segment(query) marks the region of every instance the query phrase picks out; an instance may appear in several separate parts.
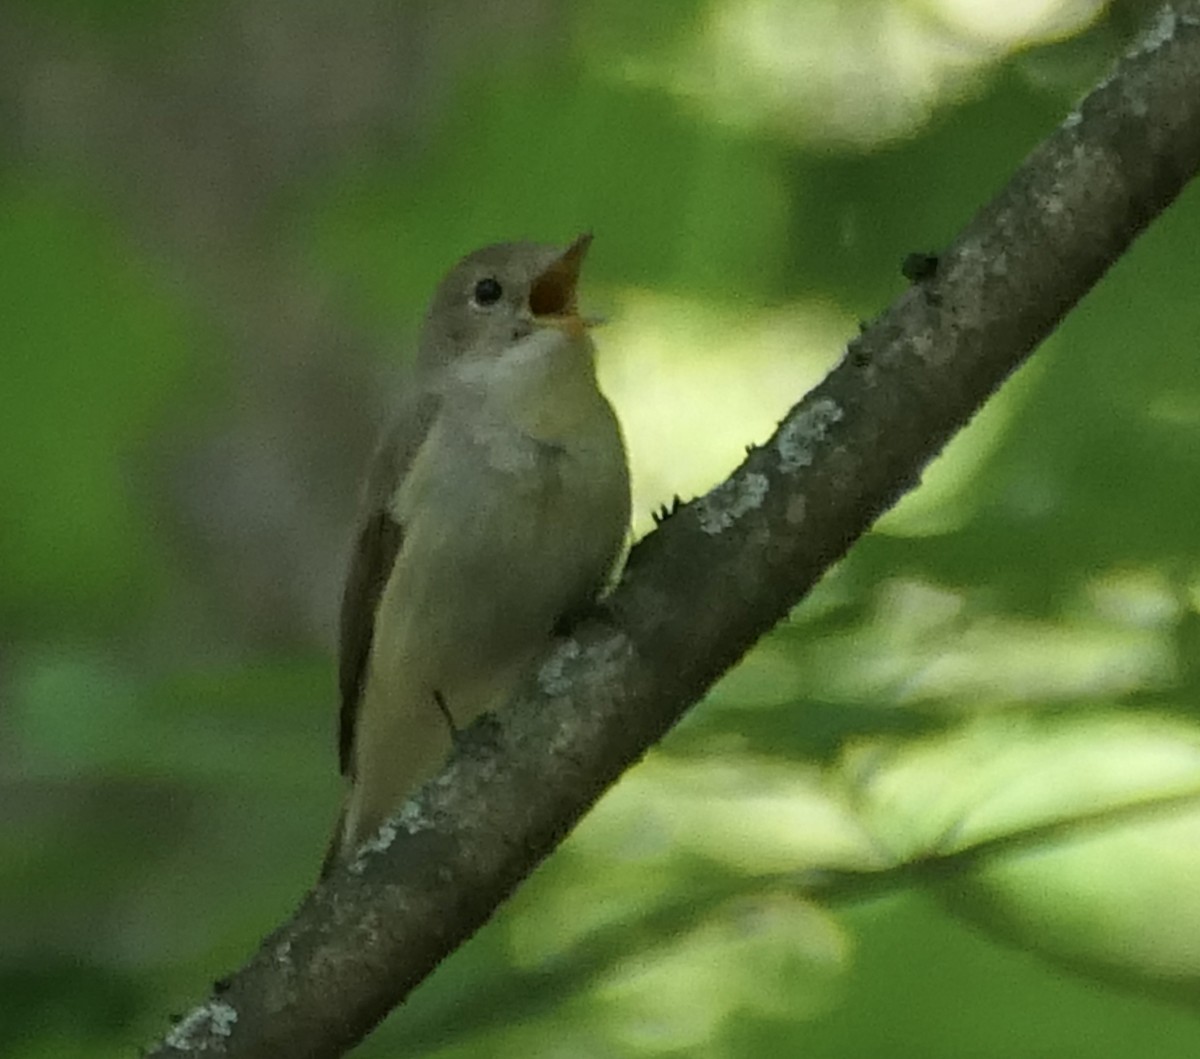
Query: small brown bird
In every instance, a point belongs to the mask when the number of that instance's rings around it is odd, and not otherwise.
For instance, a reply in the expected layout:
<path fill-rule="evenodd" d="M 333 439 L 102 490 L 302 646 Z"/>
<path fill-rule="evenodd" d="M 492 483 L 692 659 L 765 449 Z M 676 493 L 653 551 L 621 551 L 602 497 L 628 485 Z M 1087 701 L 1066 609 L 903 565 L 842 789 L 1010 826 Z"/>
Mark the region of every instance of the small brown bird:
<path fill-rule="evenodd" d="M 325 866 L 351 856 L 418 785 L 436 772 L 450 751 L 452 731 L 503 704 L 549 646 L 559 619 L 586 606 L 607 586 L 623 548 L 631 511 L 627 462 L 618 420 L 597 384 L 588 322 L 577 312 L 576 285 L 591 236 L 583 235 L 566 248 L 524 242 L 488 246 L 459 261 L 438 287 L 425 319 L 415 366 L 399 417 L 383 439 L 366 481 L 363 512 L 343 597 L 340 654 L 340 766 L 349 783 L 340 822 Z"/>

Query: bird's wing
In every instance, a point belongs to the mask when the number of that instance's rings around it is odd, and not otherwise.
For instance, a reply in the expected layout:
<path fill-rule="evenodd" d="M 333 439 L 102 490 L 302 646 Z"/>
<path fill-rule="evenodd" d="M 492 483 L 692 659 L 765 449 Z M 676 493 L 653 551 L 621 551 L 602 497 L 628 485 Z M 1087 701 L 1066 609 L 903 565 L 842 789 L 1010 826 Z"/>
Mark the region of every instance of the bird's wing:
<path fill-rule="evenodd" d="M 433 393 L 425 389 L 409 403 L 385 437 L 375 455 L 367 478 L 361 516 L 343 592 L 340 616 L 339 673 L 340 708 L 339 727 L 339 765 L 342 775 L 351 776 L 355 728 L 373 636 L 377 607 L 403 543 L 404 529 L 391 511 L 391 502 L 436 417 L 439 401 Z"/>

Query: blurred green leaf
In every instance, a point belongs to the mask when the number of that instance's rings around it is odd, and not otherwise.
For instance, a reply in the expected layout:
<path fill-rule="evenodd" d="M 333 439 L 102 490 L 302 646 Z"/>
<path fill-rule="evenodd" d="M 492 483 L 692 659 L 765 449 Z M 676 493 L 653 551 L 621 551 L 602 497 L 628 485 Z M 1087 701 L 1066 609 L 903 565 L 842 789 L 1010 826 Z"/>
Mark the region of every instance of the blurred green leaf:
<path fill-rule="evenodd" d="M 1116 979 L 1194 999 L 1200 976 L 1200 896 L 1192 882 L 1200 870 L 1200 727 L 1169 718 L 1093 712 L 1043 719 L 1005 715 L 984 719 L 943 735 L 897 745 L 892 752 L 868 745 L 848 757 L 845 767 L 868 827 L 899 862 L 930 858 L 930 879 L 950 906 L 979 925 L 1036 952 L 1097 977 Z M 949 856 L 945 882 L 939 881 L 938 857 Z"/>
<path fill-rule="evenodd" d="M 142 606 L 164 579 L 162 545 L 136 491 L 132 472 L 139 447 L 149 443 L 172 398 L 179 396 L 190 350 L 181 315 L 148 265 L 108 220 L 62 188 L 10 180 L 0 184 L 0 268 L 7 278 L 0 290 L 0 317 L 6 357 L 5 385 L 0 388 L 0 490 L 6 501 L 0 525 L 0 576 L 5 586 L 0 615 L 32 624 L 52 622 L 58 629 L 93 629 L 116 609 Z"/>

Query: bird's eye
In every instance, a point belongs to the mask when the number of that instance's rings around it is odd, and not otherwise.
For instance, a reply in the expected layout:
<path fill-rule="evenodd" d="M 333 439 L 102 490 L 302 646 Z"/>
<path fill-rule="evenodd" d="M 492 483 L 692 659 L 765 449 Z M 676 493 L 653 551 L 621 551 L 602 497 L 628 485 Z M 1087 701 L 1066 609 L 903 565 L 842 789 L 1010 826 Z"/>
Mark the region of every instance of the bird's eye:
<path fill-rule="evenodd" d="M 473 290 L 472 299 L 475 304 L 480 307 L 488 307 L 496 303 L 502 297 L 503 291 L 500 283 L 493 277 L 487 277 L 476 282 Z"/>

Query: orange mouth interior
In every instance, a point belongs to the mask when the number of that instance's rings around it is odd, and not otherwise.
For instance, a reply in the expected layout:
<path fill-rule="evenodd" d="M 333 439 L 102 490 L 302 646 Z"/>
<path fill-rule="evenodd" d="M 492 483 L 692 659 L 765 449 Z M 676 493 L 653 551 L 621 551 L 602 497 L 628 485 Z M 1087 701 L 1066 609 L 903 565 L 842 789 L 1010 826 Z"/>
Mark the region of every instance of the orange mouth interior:
<path fill-rule="evenodd" d="M 559 325 L 572 332 L 581 332 L 586 328 L 586 324 L 579 315 L 576 300 L 576 289 L 583 261 L 592 238 L 589 233 L 579 238 L 558 258 L 535 279 L 530 290 L 529 306 L 534 317 L 544 322 Z"/>
<path fill-rule="evenodd" d="M 529 300 L 530 308 L 535 317 L 563 317 L 577 315 L 576 292 L 577 275 L 568 274 L 558 266 L 562 259 L 536 279 L 532 287 Z"/>

